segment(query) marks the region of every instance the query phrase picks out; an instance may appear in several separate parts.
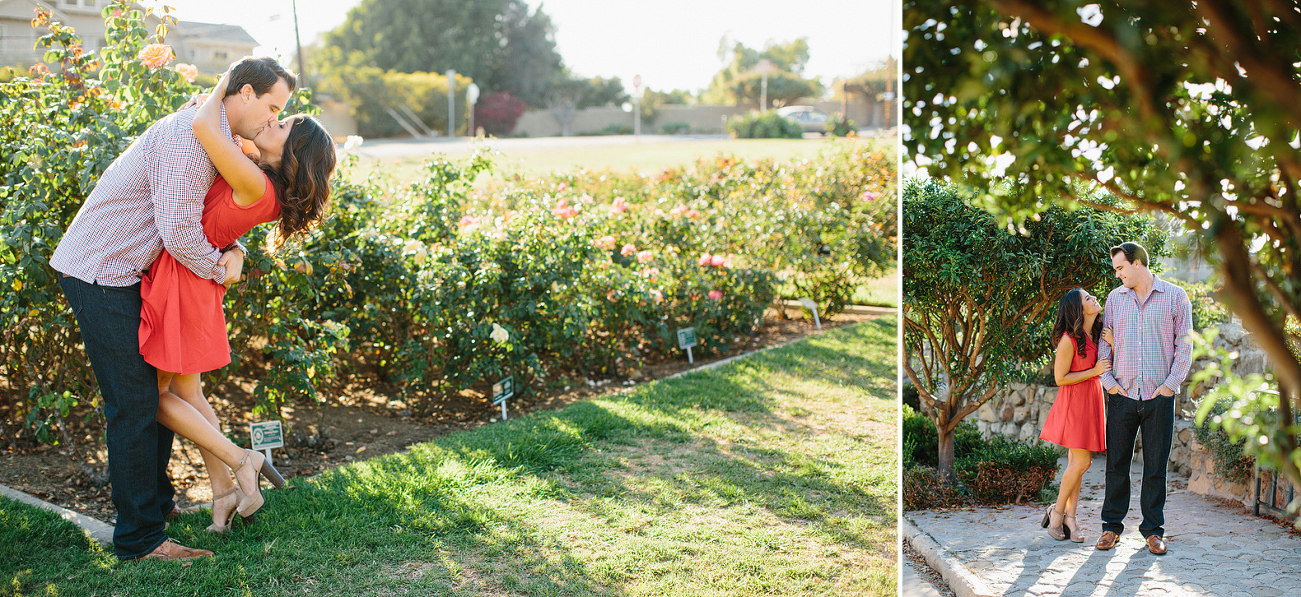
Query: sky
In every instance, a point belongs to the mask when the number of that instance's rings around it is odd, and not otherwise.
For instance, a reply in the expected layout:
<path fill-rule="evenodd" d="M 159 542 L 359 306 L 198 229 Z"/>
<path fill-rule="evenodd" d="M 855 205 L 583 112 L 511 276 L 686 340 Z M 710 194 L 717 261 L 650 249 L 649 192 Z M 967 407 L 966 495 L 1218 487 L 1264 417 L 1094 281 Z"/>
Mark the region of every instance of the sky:
<path fill-rule="evenodd" d="M 806 36 L 811 54 L 804 74 L 830 83 L 835 77 L 854 76 L 884 61 L 889 54 L 899 56 L 901 18 L 899 0 L 661 0 L 655 3 L 621 0 L 527 0 L 531 9 L 540 6 L 553 19 L 558 50 L 569 68 L 579 76 L 617 76 L 630 88 L 633 76 L 640 74 L 646 87 L 662 90 L 673 89 L 702 90 L 723 64 L 717 55 L 721 38 L 761 49 L 768 41 L 783 42 Z M 208 0 L 149 0 L 140 3 L 152 7 L 164 3 L 173 7 L 179 20 L 242 25 L 261 45 L 257 52 L 284 58 L 295 54 L 292 0 L 228 0 L 219 3 Z M 300 0 L 298 18 L 303 45 L 310 45 L 322 33 L 338 26 L 361 0 Z"/>

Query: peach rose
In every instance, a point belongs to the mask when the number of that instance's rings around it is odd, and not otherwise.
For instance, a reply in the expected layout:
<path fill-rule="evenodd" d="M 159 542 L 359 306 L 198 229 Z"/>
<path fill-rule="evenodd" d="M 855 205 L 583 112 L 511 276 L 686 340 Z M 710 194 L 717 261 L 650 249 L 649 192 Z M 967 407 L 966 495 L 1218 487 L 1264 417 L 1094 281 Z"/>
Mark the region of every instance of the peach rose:
<path fill-rule="evenodd" d="M 662 292 L 658 290 L 653 289 L 649 291 L 649 295 L 655 303 L 659 303 L 663 301 L 663 297 Z"/>
<path fill-rule="evenodd" d="M 705 253 L 698 259 L 698 266 L 706 266 L 710 265 L 711 261 L 711 254 Z"/>
<path fill-rule="evenodd" d="M 613 236 L 607 235 L 594 240 L 593 243 L 596 247 L 606 250 L 611 250 L 615 247 L 616 241 Z"/>
<path fill-rule="evenodd" d="M 614 213 L 622 213 L 626 211 L 630 208 L 630 205 L 626 199 L 622 197 L 616 197 L 612 204 L 612 208 Z"/>
<path fill-rule="evenodd" d="M 639 263 L 647 263 L 653 259 L 653 254 L 650 250 L 640 251 L 637 255 L 637 259 Z"/>
<path fill-rule="evenodd" d="M 198 73 L 197 65 L 192 64 L 182 63 L 178 63 L 174 66 L 174 70 L 185 78 L 188 83 L 193 83 Z"/>
<path fill-rule="evenodd" d="M 155 43 L 147 45 L 137 54 L 137 58 L 145 66 L 151 68 L 161 68 L 167 65 L 174 57 L 172 50 L 170 46 Z"/>
<path fill-rule="evenodd" d="M 628 256 L 637 253 L 636 247 L 632 244 L 625 244 L 621 249 L 621 255 Z"/>
<path fill-rule="evenodd" d="M 719 267 L 723 266 L 726 262 L 726 257 L 717 254 L 712 256 L 710 264 L 715 267 Z"/>
<path fill-rule="evenodd" d="M 712 300 L 720 300 L 723 296 L 723 292 L 716 290 L 711 290 L 708 294 L 708 298 Z"/>

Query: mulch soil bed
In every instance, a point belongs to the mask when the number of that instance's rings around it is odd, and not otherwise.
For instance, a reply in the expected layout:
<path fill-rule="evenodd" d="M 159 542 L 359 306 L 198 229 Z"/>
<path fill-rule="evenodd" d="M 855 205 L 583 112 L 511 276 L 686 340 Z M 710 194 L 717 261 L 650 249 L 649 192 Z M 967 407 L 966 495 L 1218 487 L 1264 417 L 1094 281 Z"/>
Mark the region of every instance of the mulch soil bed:
<path fill-rule="evenodd" d="M 431 415 L 416 418 L 388 387 L 345 383 L 322 405 L 285 407 L 284 414 L 290 431 L 307 429 L 315 436 L 315 447 L 305 447 L 306 442 L 272 452 L 277 469 L 287 477 L 310 476 L 330 468 L 395 452 L 440 435 L 495 423 L 501 412 L 483 392 L 471 390 L 441 401 Z M 0 483 L 79 513 L 113 524 L 116 515 L 107 478 L 106 452 L 101 442 L 89 442 L 78 449 L 48 446 L 0 451 Z M 736 344 L 730 354 L 696 359 L 692 365 L 683 357 L 643 367 L 640 383 L 663 378 L 728 357 L 778 345 L 818 332 L 811 320 L 785 319 L 781 314 L 770 312 L 761 329 L 752 337 Z M 248 414 L 254 402 L 252 392 L 257 380 L 231 378 L 207 393 L 226 431 L 236 443 L 247 443 Z M 169 468 L 182 508 L 211 501 L 211 492 L 199 452 L 193 444 L 178 437 Z M 536 411 L 558 409 L 572 403 L 626 388 L 632 380 L 614 379 L 549 390 L 508 401 L 509 415 L 516 416 Z M 843 313 L 822 321 L 823 331 L 878 317 L 873 314 Z M 90 433 L 102 434 L 102 429 L 88 429 Z"/>

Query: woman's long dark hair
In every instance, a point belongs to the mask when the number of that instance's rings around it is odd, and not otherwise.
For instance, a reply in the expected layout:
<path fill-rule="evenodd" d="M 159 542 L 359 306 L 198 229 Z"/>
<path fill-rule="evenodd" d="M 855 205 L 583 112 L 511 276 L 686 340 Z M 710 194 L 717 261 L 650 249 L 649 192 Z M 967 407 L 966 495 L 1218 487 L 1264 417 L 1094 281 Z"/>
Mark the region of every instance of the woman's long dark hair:
<path fill-rule="evenodd" d="M 271 234 L 271 251 L 276 252 L 283 248 L 289 241 L 306 235 L 323 221 L 329 208 L 330 178 L 336 166 L 337 160 L 334 143 L 328 133 L 316 119 L 306 115 L 295 118 L 285 142 L 279 168 L 262 166 L 275 188 L 281 209 L 279 222 Z"/>
<path fill-rule="evenodd" d="M 1052 333 L 1052 340 L 1054 348 L 1059 342 L 1062 336 L 1068 333 L 1074 338 L 1078 354 L 1082 357 L 1086 355 L 1083 303 L 1084 290 L 1077 288 L 1069 291 L 1060 301 Z M 1103 317 L 1097 316 L 1094 321 L 1089 334 L 1096 346 L 1099 339 L 1103 325 Z"/>

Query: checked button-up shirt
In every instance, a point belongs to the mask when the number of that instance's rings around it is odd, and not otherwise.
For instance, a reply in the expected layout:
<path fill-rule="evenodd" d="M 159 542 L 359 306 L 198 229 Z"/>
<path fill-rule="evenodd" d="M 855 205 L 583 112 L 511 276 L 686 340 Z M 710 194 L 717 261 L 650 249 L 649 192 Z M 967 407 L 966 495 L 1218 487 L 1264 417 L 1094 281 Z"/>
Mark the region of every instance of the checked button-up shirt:
<path fill-rule="evenodd" d="M 1153 287 L 1146 301 L 1140 305 L 1136 291 L 1122 285 L 1109 293 L 1104 312 L 1104 326 L 1112 328 L 1116 346 L 1101 341 L 1097 359 L 1112 359 L 1112 370 L 1100 376 L 1101 383 L 1111 393 L 1118 387 L 1124 395 L 1132 399 L 1148 400 L 1154 398 L 1158 388 L 1165 386 L 1177 394 L 1190 369 L 1192 344 L 1189 336 L 1192 331 L 1191 304 L 1184 289 L 1154 277 Z"/>
<path fill-rule="evenodd" d="M 225 276 L 225 268 L 216 266 L 222 252 L 209 242 L 202 229 L 201 221 L 204 199 L 218 173 L 192 131 L 192 121 L 197 109 L 189 108 L 164 117 L 152 125 L 111 164 L 101 177 L 60 241 L 50 261 L 55 270 L 88 283 L 116 287 L 130 286 L 141 281 L 141 275 L 165 248 L 181 263 L 200 277 L 221 283 Z M 228 138 L 231 134 L 223 106 L 221 120 L 223 132 Z"/>

